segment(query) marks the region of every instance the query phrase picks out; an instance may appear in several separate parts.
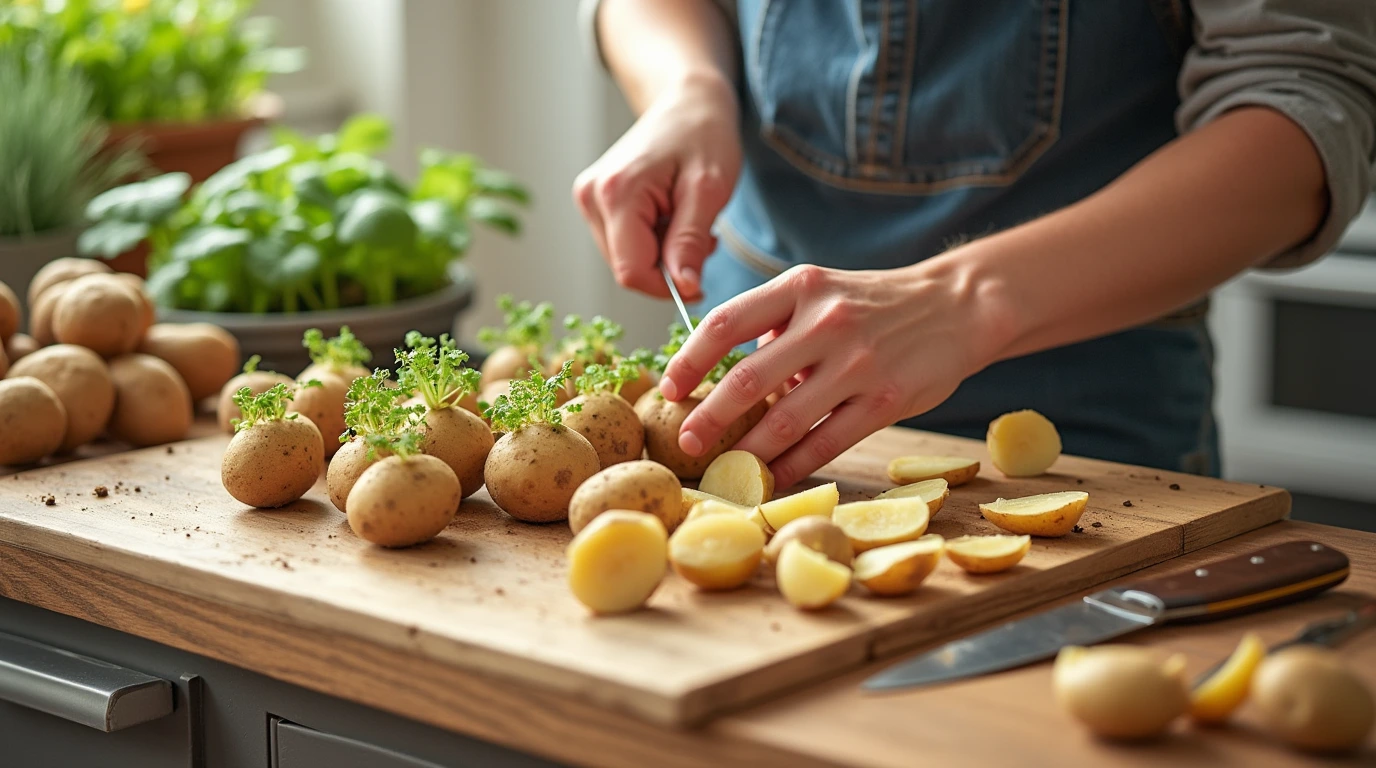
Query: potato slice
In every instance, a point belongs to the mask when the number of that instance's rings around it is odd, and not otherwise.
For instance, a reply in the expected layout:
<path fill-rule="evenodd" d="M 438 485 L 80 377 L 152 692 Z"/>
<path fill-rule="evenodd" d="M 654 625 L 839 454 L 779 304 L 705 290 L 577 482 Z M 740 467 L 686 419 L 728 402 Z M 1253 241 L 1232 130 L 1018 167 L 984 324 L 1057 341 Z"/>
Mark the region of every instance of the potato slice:
<path fill-rule="evenodd" d="M 1088 499 L 1087 492 L 1067 491 L 1010 499 L 999 499 L 994 502 L 979 505 L 982 515 L 997 526 L 1012 533 L 1044 537 L 1061 537 L 1071 532 L 1083 513 Z"/>
<path fill-rule="evenodd" d="M 1021 561 L 1030 549 L 1030 536 L 993 535 L 977 536 L 966 535 L 947 541 L 945 551 L 949 559 L 964 570 L 973 574 L 990 574 L 1008 570 Z"/>
<path fill-rule="evenodd" d="M 986 442 L 993 464 L 1008 477 L 1028 477 L 1040 475 L 1052 466 L 1061 453 L 1062 447 L 1060 436 L 1051 421 L 1033 409 L 1007 413 L 991 422 L 987 432 Z"/>
<path fill-rule="evenodd" d="M 596 517 L 573 538 L 568 547 L 570 589 L 578 600 L 597 614 L 615 614 L 635 610 L 646 602 L 661 582 L 668 565 L 667 532 L 662 522 L 654 515 L 636 511 L 610 510 Z"/>
<path fill-rule="evenodd" d="M 775 564 L 782 549 L 789 541 L 798 540 L 810 548 L 823 553 L 830 559 L 843 565 L 850 566 L 853 559 L 853 552 L 851 542 L 844 532 L 830 520 L 822 516 L 808 515 L 794 520 L 783 527 L 769 542 L 764 551 L 764 557 L 767 563 Z"/>
<path fill-rule="evenodd" d="M 712 501 L 738 508 L 743 511 L 748 511 L 749 507 L 737 504 L 693 488 L 683 487 L 681 491 L 682 499 L 682 513 L 685 519 L 699 502 Z"/>
<path fill-rule="evenodd" d="M 950 485 L 944 478 L 935 478 L 900 486 L 877 494 L 874 498 L 901 498 L 911 496 L 917 496 L 927 503 L 930 517 L 934 517 L 949 497 L 950 493 L 949 489 Z"/>
<path fill-rule="evenodd" d="M 684 523 L 669 539 L 669 558 L 674 570 L 691 583 L 705 590 L 721 590 L 737 588 L 749 581 L 758 567 L 765 543 L 764 533 L 752 522 L 739 515 L 728 512 L 724 514 L 706 514 Z"/>
<path fill-rule="evenodd" d="M 780 591 L 788 602 L 800 609 L 820 609 L 836 601 L 848 590 L 851 579 L 851 569 L 829 559 L 823 554 L 809 548 L 799 541 L 795 540 L 787 543 L 780 554 L 776 571 L 776 580 Z"/>
<path fill-rule="evenodd" d="M 774 477 L 768 467 L 761 459 L 746 451 L 732 450 L 720 455 L 708 465 L 699 483 L 700 490 L 738 504 L 756 506 L 771 500 L 774 489 Z"/>
<path fill-rule="evenodd" d="M 1267 648 L 1257 633 L 1247 633 L 1224 665 L 1192 691 L 1190 715 L 1195 721 L 1207 724 L 1222 724 L 1248 696 L 1253 675 L 1267 654 Z"/>
<path fill-rule="evenodd" d="M 830 517 L 839 502 L 839 492 L 834 482 L 818 486 L 762 504 L 760 510 L 768 524 L 773 530 L 778 531 L 790 522 L 798 518 L 811 515 Z"/>
<path fill-rule="evenodd" d="M 926 504 L 921 498 L 915 497 L 870 500 L 838 505 L 832 513 L 832 520 L 845 532 L 857 554 L 878 547 L 917 539 L 925 533 L 929 522 L 929 515 Z"/>
<path fill-rule="evenodd" d="M 744 517 L 754 524 L 768 537 L 773 534 L 773 530 L 768 525 L 758 507 L 747 507 L 714 498 L 709 498 L 695 504 L 689 511 L 685 520 L 716 514 L 733 514 Z"/>
<path fill-rule="evenodd" d="M 978 475 L 980 464 L 979 460 L 960 457 L 919 455 L 898 457 L 890 462 L 886 472 L 892 481 L 899 484 L 912 484 L 920 481 L 940 478 L 946 480 L 950 486 L 957 486 L 968 482 Z"/>
<path fill-rule="evenodd" d="M 876 594 L 887 596 L 903 595 L 913 592 L 936 567 L 941 557 L 944 541 L 940 535 L 930 534 L 914 540 L 871 549 L 860 554 L 854 561 L 854 579 Z"/>

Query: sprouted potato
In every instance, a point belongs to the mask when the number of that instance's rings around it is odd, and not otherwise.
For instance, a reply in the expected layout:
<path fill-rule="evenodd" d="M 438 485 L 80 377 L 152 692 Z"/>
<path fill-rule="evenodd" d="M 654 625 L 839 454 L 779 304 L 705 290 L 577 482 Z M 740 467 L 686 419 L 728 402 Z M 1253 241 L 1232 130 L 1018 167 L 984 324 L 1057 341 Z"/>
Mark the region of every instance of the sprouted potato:
<path fill-rule="evenodd" d="M 462 498 L 460 481 L 449 466 L 438 458 L 420 453 L 421 436 L 418 419 L 409 424 L 403 432 L 393 435 L 374 434 L 365 438 L 370 444 L 387 450 L 391 455 L 369 466 L 356 481 L 346 500 L 348 523 L 356 535 L 374 544 L 388 548 L 412 546 L 433 539 L 454 519 Z"/>
<path fill-rule="evenodd" d="M 242 503 L 259 508 L 277 508 L 300 499 L 317 481 L 324 465 L 323 439 L 317 427 L 308 419 L 287 411 L 286 406 L 293 396 L 294 387 L 280 383 L 257 395 L 245 387 L 233 396 L 241 414 L 234 424 L 236 431 L 222 458 L 221 473 L 222 484 L 230 495 Z"/>
<path fill-rule="evenodd" d="M 421 452 L 440 459 L 450 466 L 459 480 L 465 497 L 477 492 L 484 484 L 485 463 L 494 444 L 491 429 L 480 417 L 456 405 L 464 397 L 476 391 L 480 382 L 480 372 L 465 366 L 469 356 L 457 347 L 446 333 L 437 340 L 412 330 L 406 337 L 407 350 L 397 350 L 399 388 L 404 392 L 414 393 L 423 409 Z"/>
<path fill-rule="evenodd" d="M 235 432 L 233 420 L 240 418 L 241 414 L 233 399 L 240 389 L 248 388 L 255 395 L 263 393 L 277 384 L 295 386 L 295 380 L 281 373 L 257 370 L 261 359 L 259 355 L 253 355 L 245 363 L 241 372 L 225 383 L 221 390 L 217 406 L 217 422 L 222 430 L 231 435 Z M 321 433 L 323 439 L 333 439 Z"/>
<path fill-rule="evenodd" d="M 344 411 L 348 390 L 354 379 L 370 375 L 362 364 L 371 359 L 371 353 L 346 327 L 341 327 L 339 336 L 327 340 L 319 329 L 309 329 L 304 333 L 303 346 L 308 348 L 313 363 L 297 376 L 298 385 L 318 380 L 319 386 L 301 388 L 289 409 L 307 417 L 316 424 L 324 438 L 326 459 L 330 457 L 341 447 L 337 438 L 345 431 Z"/>
<path fill-rule="evenodd" d="M 600 466 L 605 469 L 615 464 L 639 460 L 644 450 L 644 428 L 632 405 L 619 395 L 624 383 L 639 376 L 637 367 L 626 363 L 616 366 L 607 366 L 596 363 L 587 363 L 582 374 L 574 381 L 578 395 L 565 404 L 563 423 L 588 439 L 598 454 Z"/>
<path fill-rule="evenodd" d="M 484 328 L 479 331 L 479 341 L 491 351 L 481 366 L 482 379 L 487 382 L 505 379 L 522 379 L 541 368 L 539 360 L 552 338 L 553 306 L 547 302 L 534 305 L 527 301 L 516 303 L 510 294 L 502 294 L 496 301 L 503 314 L 503 328 Z"/>

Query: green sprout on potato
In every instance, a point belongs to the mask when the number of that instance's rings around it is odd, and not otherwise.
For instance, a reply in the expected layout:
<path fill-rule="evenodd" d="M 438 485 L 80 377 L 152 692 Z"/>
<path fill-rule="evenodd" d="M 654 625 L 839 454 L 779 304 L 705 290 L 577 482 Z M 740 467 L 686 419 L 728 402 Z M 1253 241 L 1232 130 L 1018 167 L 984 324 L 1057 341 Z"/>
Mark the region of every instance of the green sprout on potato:
<path fill-rule="evenodd" d="M 649 367 L 662 375 L 669 362 L 688 340 L 690 332 L 683 324 L 675 323 L 669 327 L 669 341 L 660 348 L 660 352 L 651 358 Z M 708 372 L 703 380 L 718 384 L 732 368 L 747 356 L 746 352 L 733 348 Z M 700 323 L 700 318 L 692 318 L 695 326 Z"/>
<path fill-rule="evenodd" d="M 514 432 L 525 426 L 536 424 L 561 425 L 563 412 L 558 405 L 559 395 L 568 379 L 572 361 L 567 361 L 557 374 L 546 378 L 537 371 L 532 372 L 528 379 L 512 380 L 508 394 L 499 395 L 494 402 L 484 407 L 484 414 L 496 430 L 509 433 Z M 581 411 L 581 406 L 575 404 L 564 407 L 573 412 Z"/>
<path fill-rule="evenodd" d="M 314 363 L 340 369 L 362 365 L 372 359 L 371 353 L 351 331 L 348 326 L 342 326 L 338 336 L 327 339 L 321 330 L 315 328 L 309 329 L 304 333 L 302 345 L 308 349 L 310 357 Z"/>
<path fill-rule="evenodd" d="M 548 302 L 533 304 L 528 301 L 516 302 L 510 294 L 503 294 L 497 298 L 498 307 L 503 313 L 504 328 L 481 328 L 478 335 L 479 341 L 489 349 L 507 345 L 529 350 L 536 356 L 552 341 L 553 305 Z"/>
<path fill-rule="evenodd" d="M 469 356 L 457 347 L 447 333 L 437 340 L 413 330 L 407 333 L 405 340 L 408 350 L 396 350 L 397 371 L 398 381 L 403 391 L 419 394 L 427 407 L 432 410 L 451 407 L 464 396 L 478 390 L 481 380 L 480 371 L 465 366 Z"/>
<path fill-rule="evenodd" d="M 564 342 L 565 348 L 580 362 L 587 363 L 611 359 L 616 353 L 615 344 L 624 334 L 623 326 L 599 314 L 586 321 L 580 315 L 572 314 L 565 317 L 564 328 L 572 333 Z"/>
<path fill-rule="evenodd" d="M 614 365 L 603 365 L 596 363 L 590 363 L 586 365 L 584 373 L 574 380 L 574 385 L 579 395 L 588 395 L 600 392 L 609 392 L 619 395 L 624 384 L 640 379 L 640 363 L 628 357 L 622 359 Z"/>
<path fill-rule="evenodd" d="M 255 395 L 250 387 L 242 387 L 232 397 L 233 402 L 240 408 L 241 416 L 230 421 L 236 433 L 250 428 L 258 424 L 276 421 L 295 419 L 298 414 L 286 412 L 288 403 L 294 399 L 294 391 L 285 384 L 279 383 L 262 393 Z"/>
<path fill-rule="evenodd" d="M 339 438 L 341 442 L 347 442 L 354 436 L 363 439 L 368 447 L 368 457 L 370 461 L 376 458 L 377 449 L 382 448 L 398 455 L 418 453 L 421 437 L 419 427 L 424 410 L 423 406 L 399 406 L 399 400 L 410 393 L 404 388 L 389 387 L 390 372 L 385 369 L 377 369 L 369 376 L 355 379 L 349 387 L 344 416 L 347 429 Z M 393 444 L 400 447 L 402 451 L 393 450 Z"/>

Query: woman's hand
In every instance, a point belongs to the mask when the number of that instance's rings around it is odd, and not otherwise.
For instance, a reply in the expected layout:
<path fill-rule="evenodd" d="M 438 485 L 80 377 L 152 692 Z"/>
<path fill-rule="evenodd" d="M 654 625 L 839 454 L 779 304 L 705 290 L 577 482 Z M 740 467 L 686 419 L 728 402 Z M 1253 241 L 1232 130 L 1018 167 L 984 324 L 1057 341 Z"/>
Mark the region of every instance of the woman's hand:
<path fill-rule="evenodd" d="M 802 265 L 712 310 L 668 366 L 659 389 L 670 401 L 684 398 L 732 347 L 761 336 L 769 341 L 735 367 L 683 423 L 679 443 L 688 454 L 699 455 L 753 404 L 782 387 L 788 390 L 737 446 L 769 462 L 780 489 L 803 479 L 876 430 L 931 409 L 948 397 L 962 380 L 997 359 L 1004 328 L 998 282 L 979 278 L 959 260 L 957 251 L 901 270 L 845 271 Z"/>
<path fill-rule="evenodd" d="M 730 197 L 741 168 L 737 96 L 731 84 L 717 73 L 686 78 L 684 83 L 659 95 L 630 129 L 602 157 L 576 178 L 573 195 L 619 285 L 665 299 L 669 296 L 658 267 L 662 252 L 658 221 L 667 215 L 669 222 L 663 233 L 662 254 L 685 301 L 701 299 L 700 278 L 703 263 L 715 247 L 711 225 Z"/>

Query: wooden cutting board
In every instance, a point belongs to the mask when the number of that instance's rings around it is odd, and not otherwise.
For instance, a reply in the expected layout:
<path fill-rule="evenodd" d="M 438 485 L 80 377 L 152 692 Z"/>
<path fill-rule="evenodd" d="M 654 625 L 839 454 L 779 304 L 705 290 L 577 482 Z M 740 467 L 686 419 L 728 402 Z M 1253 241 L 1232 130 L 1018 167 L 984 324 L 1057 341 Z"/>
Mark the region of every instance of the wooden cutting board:
<path fill-rule="evenodd" d="M 825 469 L 814 481 L 838 480 L 845 501 L 865 497 L 892 486 L 883 473 L 889 458 L 906 453 L 935 453 L 986 458 L 981 478 L 956 489 L 929 529 L 944 536 L 998 532 L 977 513 L 978 502 L 1071 488 L 1091 494 L 1080 532 L 1055 540 L 1036 540 L 1023 564 L 1005 574 L 975 577 L 944 562 L 914 596 L 876 600 L 857 587 L 834 607 L 810 614 L 791 609 L 763 570 L 750 587 L 728 593 L 702 594 L 671 573 L 644 611 L 621 617 L 593 618 L 567 593 L 563 550 L 571 536 L 565 524 L 533 526 L 505 517 L 482 491 L 464 504 L 458 519 L 434 542 L 404 550 L 383 550 L 355 538 L 319 486 L 300 502 L 277 512 L 248 509 L 227 496 L 219 482 L 219 459 L 227 438 L 218 436 L 25 471 L 0 479 L 0 541 L 86 564 L 209 601 L 225 603 L 323 632 L 321 654 L 329 654 L 329 633 L 342 633 L 520 684 L 547 687 L 657 722 L 688 725 L 787 688 L 829 676 L 867 660 L 933 641 L 1281 519 L 1289 513 L 1289 495 L 1279 490 L 1065 456 L 1041 478 L 1007 480 L 989 466 L 982 443 L 894 428 L 876 434 Z"/>

